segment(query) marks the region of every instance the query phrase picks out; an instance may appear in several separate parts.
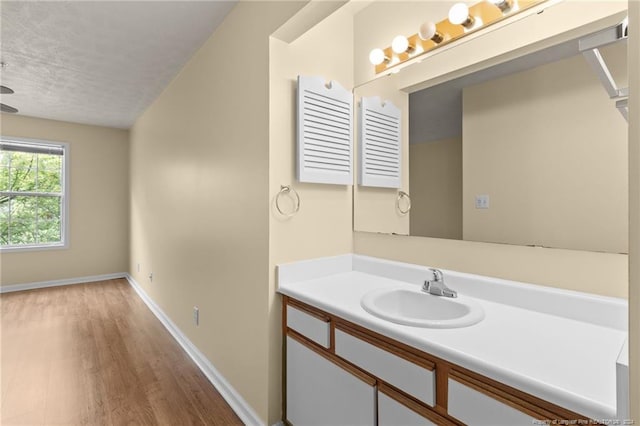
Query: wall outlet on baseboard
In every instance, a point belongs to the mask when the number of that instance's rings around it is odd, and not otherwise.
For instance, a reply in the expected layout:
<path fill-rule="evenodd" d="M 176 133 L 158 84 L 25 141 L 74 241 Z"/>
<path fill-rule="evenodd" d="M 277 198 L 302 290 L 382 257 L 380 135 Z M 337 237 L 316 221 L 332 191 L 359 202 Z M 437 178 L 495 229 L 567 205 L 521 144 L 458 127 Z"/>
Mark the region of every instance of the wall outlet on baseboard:
<path fill-rule="evenodd" d="M 194 306 L 193 309 L 193 320 L 195 325 L 198 326 L 199 326 L 199 310 L 198 306 Z"/>

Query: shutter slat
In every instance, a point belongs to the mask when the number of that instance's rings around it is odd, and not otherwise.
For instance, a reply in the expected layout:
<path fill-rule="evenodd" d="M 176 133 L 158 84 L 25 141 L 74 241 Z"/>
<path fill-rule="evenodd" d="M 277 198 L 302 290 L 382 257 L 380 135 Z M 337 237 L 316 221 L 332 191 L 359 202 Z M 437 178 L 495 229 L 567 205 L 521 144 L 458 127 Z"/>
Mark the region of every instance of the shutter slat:
<path fill-rule="evenodd" d="M 330 96 L 326 96 L 319 93 L 315 93 L 311 91 L 305 91 L 305 97 L 306 99 L 324 102 L 328 105 L 331 105 L 339 109 L 344 110 L 347 114 L 351 114 L 351 102 L 347 102 L 338 100 Z"/>
<path fill-rule="evenodd" d="M 334 121 L 343 125 L 348 125 L 350 121 L 349 115 L 341 111 L 337 111 L 333 109 L 320 105 L 313 103 L 305 102 L 304 106 L 306 111 L 309 115 L 314 116 L 318 118 L 325 118 L 329 120 Z"/>
<path fill-rule="evenodd" d="M 348 150 L 326 146 L 317 146 L 312 143 L 308 143 L 305 148 L 305 152 L 309 151 L 312 152 L 325 152 L 334 154 L 339 155 L 346 158 L 350 158 L 350 154 Z"/>
<path fill-rule="evenodd" d="M 305 128 L 324 128 L 330 131 L 343 134 L 349 136 L 345 130 L 343 125 L 338 125 L 337 126 L 335 122 L 331 122 L 327 120 L 315 119 L 313 117 L 309 117 L 305 124 Z"/>
<path fill-rule="evenodd" d="M 305 161 L 313 161 L 330 162 L 334 162 L 339 165 L 349 166 L 350 159 L 331 153 L 326 152 L 310 151 L 306 150 L 304 155 L 305 157 Z"/>
<path fill-rule="evenodd" d="M 346 141 L 338 139 L 334 139 L 327 137 L 317 137 L 314 135 L 306 134 L 305 139 L 309 142 L 314 143 L 318 147 L 325 146 L 335 148 L 341 148 L 347 150 L 351 152 L 350 144 Z"/>
<path fill-rule="evenodd" d="M 397 143 L 391 140 L 385 139 L 381 139 L 373 137 L 369 137 L 365 139 L 369 146 L 376 146 L 381 148 L 385 148 L 392 151 L 393 152 L 397 152 L 398 148 Z"/>

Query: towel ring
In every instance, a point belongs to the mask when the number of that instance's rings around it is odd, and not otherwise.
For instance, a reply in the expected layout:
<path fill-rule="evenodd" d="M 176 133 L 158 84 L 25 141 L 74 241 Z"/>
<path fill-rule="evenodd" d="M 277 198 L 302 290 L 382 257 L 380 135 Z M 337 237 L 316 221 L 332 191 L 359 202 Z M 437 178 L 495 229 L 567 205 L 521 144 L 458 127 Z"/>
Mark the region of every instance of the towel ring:
<path fill-rule="evenodd" d="M 300 198 L 297 192 L 291 186 L 287 185 L 281 185 L 281 189 L 276 196 L 275 201 L 275 205 L 278 212 L 283 216 L 288 218 L 293 216 L 299 211 L 300 207 Z M 292 193 L 295 201 L 295 206 L 292 212 L 287 213 L 281 208 L 280 204 L 280 200 L 281 196 L 286 195 L 291 196 Z"/>
<path fill-rule="evenodd" d="M 403 191 L 399 191 L 398 194 L 396 201 L 396 207 L 399 213 L 404 216 L 404 215 L 408 214 L 411 209 L 411 199 L 408 193 L 407 193 Z M 406 209 L 402 209 L 401 204 L 401 200 L 405 197 L 407 201 L 406 204 Z"/>

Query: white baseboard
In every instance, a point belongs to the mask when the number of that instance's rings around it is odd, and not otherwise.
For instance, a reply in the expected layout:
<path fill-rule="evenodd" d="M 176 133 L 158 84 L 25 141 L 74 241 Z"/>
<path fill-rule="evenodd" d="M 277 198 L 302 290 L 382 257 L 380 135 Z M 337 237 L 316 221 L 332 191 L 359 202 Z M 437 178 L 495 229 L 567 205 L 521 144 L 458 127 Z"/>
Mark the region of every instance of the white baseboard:
<path fill-rule="evenodd" d="M 12 285 L 2 286 L 0 288 L 0 294 L 5 293 L 20 291 L 43 288 L 79 284 L 95 282 L 116 279 L 125 278 L 129 275 L 126 273 L 112 273 L 114 274 L 109 274 L 90 276 L 75 278 L 63 279 L 30 283 Z"/>
<path fill-rule="evenodd" d="M 196 364 L 202 372 L 231 407 L 245 425 L 262 425 L 263 423 L 255 412 L 250 406 L 210 362 L 185 335 L 169 318 L 155 302 L 150 298 L 139 284 L 128 273 L 126 278 L 134 289 L 144 302 Z"/>

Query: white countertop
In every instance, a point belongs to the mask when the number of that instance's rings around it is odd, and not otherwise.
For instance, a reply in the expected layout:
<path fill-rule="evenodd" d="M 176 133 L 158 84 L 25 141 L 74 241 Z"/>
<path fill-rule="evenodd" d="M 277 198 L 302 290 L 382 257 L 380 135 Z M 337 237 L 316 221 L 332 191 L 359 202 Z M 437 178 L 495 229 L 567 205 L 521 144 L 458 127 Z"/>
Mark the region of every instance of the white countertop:
<path fill-rule="evenodd" d="M 313 271 L 306 278 L 303 269 L 297 264 L 295 273 L 288 273 L 286 264 L 280 267 L 279 292 L 379 333 L 566 408 L 594 419 L 616 419 L 616 361 L 627 336 L 626 330 L 598 324 L 473 297 L 485 310 L 485 318 L 477 324 L 465 328 L 441 329 L 421 328 L 396 324 L 371 315 L 360 306 L 361 297 L 371 290 L 390 287 L 416 289 L 416 284 L 342 266 L 333 269 L 327 267 L 326 258 L 319 265 L 324 272 Z M 460 289 L 450 284 L 461 300 L 469 297 Z M 604 304 L 611 302 L 617 309 L 616 300 L 602 298 Z M 539 291 L 533 285 L 524 291 Z M 596 303 L 593 296 L 588 296 L 590 304 Z M 459 281 L 461 277 L 452 277 L 451 282 Z M 510 285 L 508 281 L 498 280 L 503 285 Z M 452 272 L 445 272 L 445 281 Z M 336 259 L 345 264 L 343 256 Z M 574 293 L 561 291 L 566 296 Z M 391 265 L 398 263 L 381 261 Z M 414 267 L 425 272 L 425 268 Z"/>

